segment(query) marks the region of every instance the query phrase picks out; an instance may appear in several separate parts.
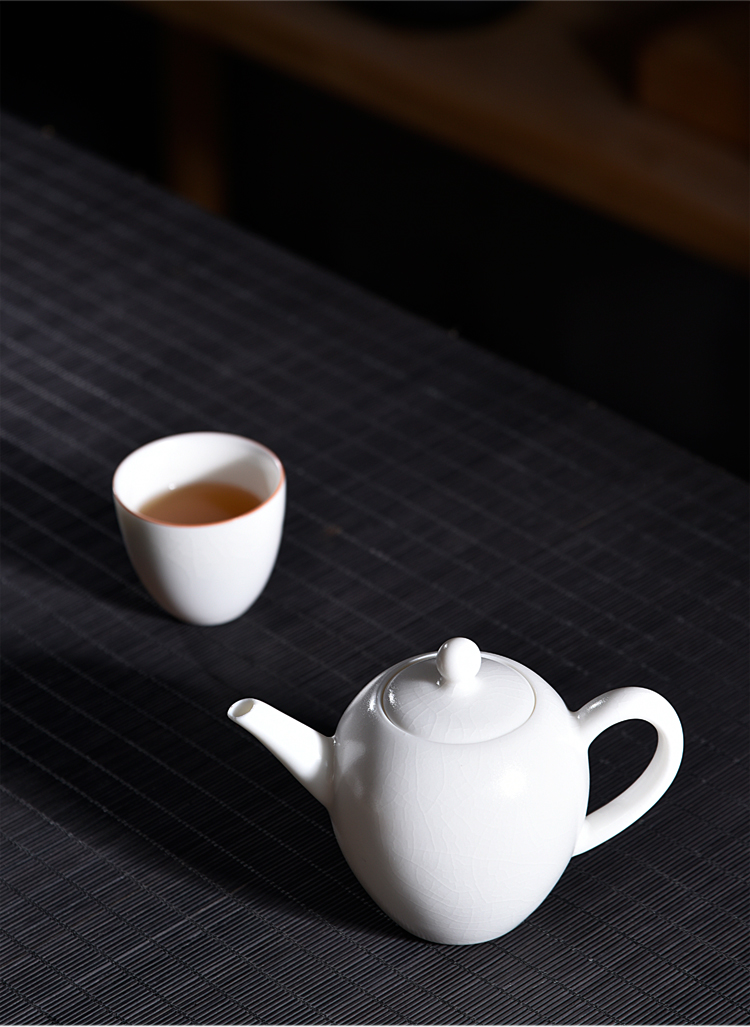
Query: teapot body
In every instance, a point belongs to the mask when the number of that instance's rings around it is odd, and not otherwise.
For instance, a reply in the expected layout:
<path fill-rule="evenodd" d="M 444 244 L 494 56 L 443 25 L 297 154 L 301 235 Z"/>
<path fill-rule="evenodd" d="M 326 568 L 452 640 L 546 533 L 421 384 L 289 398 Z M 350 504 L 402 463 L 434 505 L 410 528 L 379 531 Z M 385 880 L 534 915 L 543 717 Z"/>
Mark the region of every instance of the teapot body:
<path fill-rule="evenodd" d="M 377 904 L 407 931 L 430 941 L 452 944 L 476 943 L 497 937 L 516 927 L 543 901 L 563 872 L 574 851 L 586 814 L 589 786 L 587 750 L 574 716 L 549 684 L 527 668 L 513 663 L 534 689 L 534 716 L 510 732 L 486 741 L 462 743 L 435 742 L 409 733 L 390 721 L 383 702 L 386 685 L 403 663 L 379 675 L 356 697 L 344 713 L 333 740 L 334 784 L 329 809 L 336 837 L 353 872 Z"/>

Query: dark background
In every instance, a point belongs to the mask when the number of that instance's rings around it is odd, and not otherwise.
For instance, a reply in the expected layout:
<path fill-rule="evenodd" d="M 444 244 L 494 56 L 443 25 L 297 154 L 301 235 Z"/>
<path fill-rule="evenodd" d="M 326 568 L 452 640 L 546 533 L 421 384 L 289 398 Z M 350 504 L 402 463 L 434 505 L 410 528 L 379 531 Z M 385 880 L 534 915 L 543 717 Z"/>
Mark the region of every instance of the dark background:
<path fill-rule="evenodd" d="M 481 345 L 580 392 L 736 474 L 748 477 L 748 279 L 657 241 L 473 159 L 397 127 L 241 57 L 222 50 L 220 57 L 230 189 L 227 210 L 234 221 Z M 2 107 L 157 183 L 165 182 L 165 40 L 163 27 L 149 15 L 117 2 L 29 2 L 6 0 L 2 4 Z M 487 3 L 482 16 L 503 16 L 502 5 Z M 372 4 L 360 4 L 362 16 L 372 16 Z"/>

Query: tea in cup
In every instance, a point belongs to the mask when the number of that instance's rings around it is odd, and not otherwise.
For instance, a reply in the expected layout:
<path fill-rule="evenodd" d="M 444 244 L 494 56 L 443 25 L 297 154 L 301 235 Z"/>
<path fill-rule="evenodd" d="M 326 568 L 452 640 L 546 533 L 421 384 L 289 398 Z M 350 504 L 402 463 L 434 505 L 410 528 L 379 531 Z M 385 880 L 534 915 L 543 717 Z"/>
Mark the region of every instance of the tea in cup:
<path fill-rule="evenodd" d="M 259 443 L 237 435 L 215 432 L 193 432 L 161 438 L 134 451 L 117 467 L 112 486 L 117 518 L 129 558 L 144 587 L 161 606 L 178 619 L 197 625 L 218 625 L 238 618 L 257 600 L 271 575 L 280 544 L 285 510 L 286 484 L 284 468 L 276 455 Z"/>

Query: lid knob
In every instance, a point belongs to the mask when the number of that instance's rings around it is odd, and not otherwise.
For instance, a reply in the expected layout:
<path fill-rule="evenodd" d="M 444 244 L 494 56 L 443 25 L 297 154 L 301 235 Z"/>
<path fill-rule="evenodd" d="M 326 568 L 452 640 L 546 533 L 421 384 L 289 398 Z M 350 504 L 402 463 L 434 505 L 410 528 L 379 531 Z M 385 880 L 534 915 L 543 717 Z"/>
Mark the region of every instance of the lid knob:
<path fill-rule="evenodd" d="M 381 695 L 382 710 L 387 718 L 409 734 L 433 742 L 460 744 L 480 742 L 500 737 L 516 729 L 528 720 L 535 708 L 535 692 L 521 666 L 494 654 L 480 652 L 476 644 L 468 638 L 457 637 L 447 640 L 437 653 L 427 653 L 387 671 Z"/>
<path fill-rule="evenodd" d="M 470 638 L 456 637 L 445 641 L 437 653 L 436 662 L 437 671 L 440 676 L 440 684 L 456 684 L 473 680 L 479 671 L 482 663 L 481 653 L 477 645 Z"/>

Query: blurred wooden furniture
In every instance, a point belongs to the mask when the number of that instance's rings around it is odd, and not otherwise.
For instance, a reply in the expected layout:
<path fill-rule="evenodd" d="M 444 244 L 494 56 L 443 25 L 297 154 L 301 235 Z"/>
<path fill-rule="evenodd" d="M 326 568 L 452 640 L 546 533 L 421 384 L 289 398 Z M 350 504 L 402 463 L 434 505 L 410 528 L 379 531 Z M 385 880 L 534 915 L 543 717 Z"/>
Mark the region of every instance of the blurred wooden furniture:
<path fill-rule="evenodd" d="M 737 149 L 738 153 L 747 153 L 750 132 L 750 91 L 748 87 L 750 56 L 750 5 L 743 2 L 727 2 L 699 8 L 649 36 L 638 54 L 636 94 L 640 102 Z"/>
<path fill-rule="evenodd" d="M 224 213 L 226 209 L 226 171 L 224 163 L 221 126 L 223 105 L 220 94 L 220 77 L 217 71 L 217 56 L 214 49 L 194 34 L 173 26 L 167 37 L 165 57 L 168 117 L 167 121 L 166 174 L 169 185 L 176 193 L 215 213 Z"/>
<path fill-rule="evenodd" d="M 488 24 L 451 30 L 404 29 L 375 21 L 348 4 L 298 0 L 134 0 L 139 6 L 207 43 L 227 46 L 349 101 L 670 242 L 735 269 L 748 270 L 750 242 L 748 231 L 748 163 L 746 154 L 638 102 L 607 61 L 621 40 L 633 40 L 644 25 L 684 6 L 680 4 L 535 0 Z"/>

